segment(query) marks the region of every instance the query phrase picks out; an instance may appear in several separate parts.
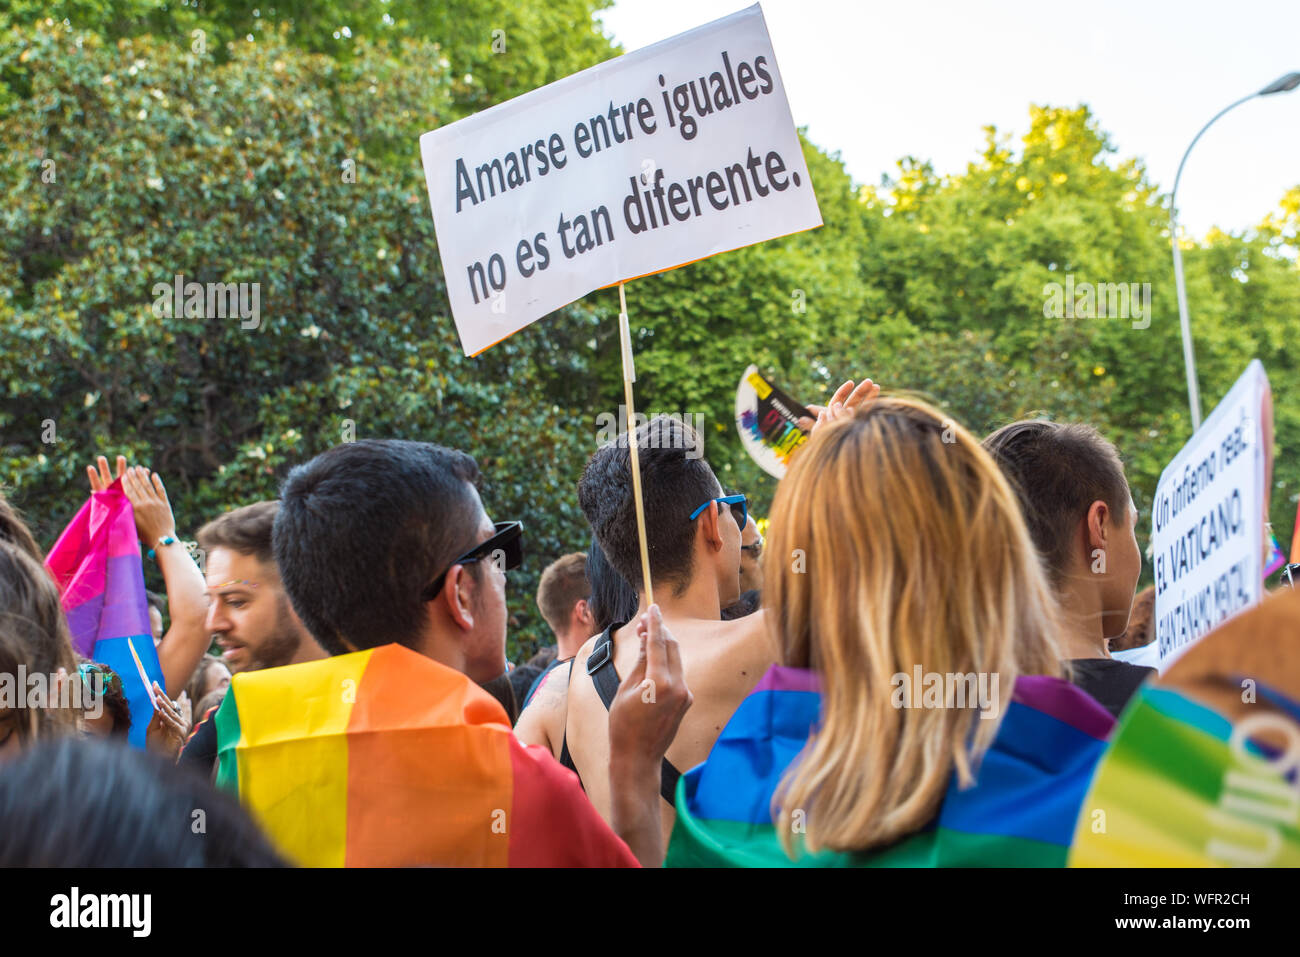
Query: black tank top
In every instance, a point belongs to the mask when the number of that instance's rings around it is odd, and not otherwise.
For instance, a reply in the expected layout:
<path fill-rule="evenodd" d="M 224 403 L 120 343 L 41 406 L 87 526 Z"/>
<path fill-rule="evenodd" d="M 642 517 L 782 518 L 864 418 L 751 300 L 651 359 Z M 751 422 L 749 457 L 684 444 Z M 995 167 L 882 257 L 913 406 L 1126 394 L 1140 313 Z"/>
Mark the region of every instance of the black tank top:
<path fill-rule="evenodd" d="M 610 709 L 621 680 L 613 663 L 613 632 L 628 623 L 617 622 L 612 624 L 600 634 L 587 661 L 586 669 L 606 710 Z M 675 803 L 675 795 L 680 771 L 664 757 L 661 769 L 661 797 L 671 805 Z M 581 783 L 581 776 L 573 761 L 567 743 L 567 720 L 559 761 L 563 766 L 573 771 Z M 572 678 L 573 658 L 570 662 L 570 683 Z"/>

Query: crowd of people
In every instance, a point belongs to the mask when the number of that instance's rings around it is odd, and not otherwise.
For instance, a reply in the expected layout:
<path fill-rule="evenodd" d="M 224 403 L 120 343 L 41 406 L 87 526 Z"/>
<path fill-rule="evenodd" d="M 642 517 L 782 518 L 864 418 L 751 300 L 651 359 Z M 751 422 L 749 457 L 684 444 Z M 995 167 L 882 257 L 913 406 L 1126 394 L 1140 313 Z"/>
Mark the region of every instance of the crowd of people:
<path fill-rule="evenodd" d="M 150 596 L 161 675 L 152 716 L 131 715 L 112 670 L 75 656 L 57 588 L 21 515 L 0 497 L 0 674 L 49 674 L 64 683 L 107 672 L 102 715 L 62 706 L 56 694 L 40 709 L 0 698 L 0 831 L 0 865 L 298 865 L 283 821 L 328 798 L 326 744 L 261 731 L 281 727 L 332 728 L 335 683 L 347 706 L 339 730 L 364 731 L 374 774 L 396 803 L 346 788 L 346 863 L 601 866 L 689 863 L 703 842 L 721 840 L 684 803 L 725 779 L 724 818 L 767 826 L 788 862 L 825 853 L 856 861 L 932 829 L 953 789 L 980 794 L 983 759 L 1006 731 L 998 715 L 1029 692 L 1107 729 L 1154 672 L 1110 657 L 1151 640 L 1150 611 L 1131 615 L 1142 561 L 1135 533 L 1138 518 L 1117 450 L 1091 426 L 1035 420 L 1011 423 L 981 441 L 925 402 L 886 395 L 867 380 L 845 383 L 810 424 L 811 436 L 779 484 L 763 538 L 743 492 L 725 489 L 681 420 L 659 416 L 593 453 L 575 486 L 591 531 L 589 547 L 558 558 L 543 571 L 535 601 L 556 642 L 527 661 L 507 663 L 506 573 L 523 561 L 528 515 L 493 522 L 478 495 L 479 466 L 468 452 L 407 440 L 361 440 L 334 447 L 291 470 L 276 501 L 257 502 L 214 517 L 197 531 L 203 571 L 180 542 L 161 476 L 146 468 L 100 459 L 88 472 L 92 492 L 118 482 L 132 504 L 141 547 L 159 565 L 167 597 Z M 899 702 L 897 678 L 915 673 L 991 677 L 992 701 Z M 751 732 L 740 713 L 756 691 L 778 686 L 813 696 L 775 751 L 771 723 Z M 416 807 L 438 801 L 440 832 L 427 843 L 403 839 L 394 807 Z M 637 442 L 652 594 L 643 594 L 642 551 L 628 449 Z M 280 746 L 274 776 L 247 756 L 256 736 Z M 39 825 L 52 813 L 78 816 L 78 841 Z M 132 720 L 149 721 L 147 754 L 123 743 Z M 740 750 L 759 763 L 752 781 L 726 764 Z M 1002 864 L 997 844 L 960 863 Z M 196 807 L 206 809 L 206 829 L 191 827 Z M 392 676 L 369 664 L 383 650 Z"/>

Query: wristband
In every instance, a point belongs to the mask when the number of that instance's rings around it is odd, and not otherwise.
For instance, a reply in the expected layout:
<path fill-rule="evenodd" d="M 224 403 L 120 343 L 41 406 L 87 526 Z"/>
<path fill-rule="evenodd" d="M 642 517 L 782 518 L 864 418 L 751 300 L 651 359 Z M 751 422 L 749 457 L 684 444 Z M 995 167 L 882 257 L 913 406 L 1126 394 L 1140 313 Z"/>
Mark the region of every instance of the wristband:
<path fill-rule="evenodd" d="M 155 546 L 147 551 L 147 557 L 152 561 L 156 561 L 156 548 L 167 546 L 177 543 L 177 539 L 171 535 L 167 535 L 160 539 Z"/>

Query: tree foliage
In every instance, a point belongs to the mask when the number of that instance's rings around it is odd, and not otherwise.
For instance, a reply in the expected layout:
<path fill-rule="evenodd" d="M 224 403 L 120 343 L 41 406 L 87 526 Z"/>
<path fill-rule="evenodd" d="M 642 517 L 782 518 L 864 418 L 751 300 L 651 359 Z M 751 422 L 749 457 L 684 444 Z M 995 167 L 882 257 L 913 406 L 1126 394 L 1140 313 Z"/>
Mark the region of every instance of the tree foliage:
<path fill-rule="evenodd" d="M 83 466 L 94 453 L 122 451 L 165 475 L 184 532 L 227 508 L 274 495 L 289 467 L 349 437 L 414 437 L 466 448 L 479 459 L 489 514 L 525 521 L 528 561 L 510 585 L 511 653 L 516 659 L 550 638 L 532 597 L 545 563 L 588 542 L 574 486 L 600 431 L 597 418 L 622 402 L 614 291 L 599 291 L 472 359 L 463 358 L 449 314 L 416 144 L 423 131 L 618 53 L 593 18 L 603 2 L 283 3 L 263 8 L 154 0 L 75 0 L 39 10 L 21 0 L 8 8 L 0 37 L 0 181 L 9 200 L 0 216 L 0 478 L 48 545 L 83 499 Z M 743 368 L 754 361 L 807 402 L 822 400 L 842 377 L 870 375 L 890 388 L 920 392 L 979 434 L 1029 414 L 1093 422 L 1121 448 L 1140 509 L 1147 509 L 1160 471 L 1190 435 L 1164 197 L 1137 161 L 1121 160 L 1087 108 L 1033 107 L 1020 140 L 991 128 L 978 155 L 960 175 L 944 176 L 910 156 L 880 185 L 854 185 L 838 158 L 803 140 L 825 226 L 630 283 L 627 290 L 635 341 L 638 409 L 703 414 L 707 456 L 726 485 L 746 491 L 762 515 L 775 486 L 741 451 L 733 423 L 734 391 Z M 1252 231 L 1183 242 L 1203 401 L 1207 412 L 1256 355 L 1274 382 L 1278 452 L 1271 516 L 1285 543 L 1300 486 L 1300 470 L 1285 452 L 1300 441 L 1300 410 L 1286 392 L 1300 312 L 1300 186 Z M 1151 284 L 1150 323 L 1045 316 L 1046 288 L 1070 275 L 1078 282 Z M 159 312 L 157 287 L 177 278 L 198 283 L 257 283 L 259 324 Z"/>

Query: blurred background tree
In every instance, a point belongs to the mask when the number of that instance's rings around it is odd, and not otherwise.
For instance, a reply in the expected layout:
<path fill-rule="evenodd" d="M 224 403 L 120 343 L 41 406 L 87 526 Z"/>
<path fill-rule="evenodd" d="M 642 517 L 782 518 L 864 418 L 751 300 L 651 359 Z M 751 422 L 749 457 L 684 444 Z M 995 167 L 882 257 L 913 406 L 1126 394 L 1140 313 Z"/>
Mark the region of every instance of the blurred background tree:
<path fill-rule="evenodd" d="M 620 53 L 598 21 L 606 0 L 281 3 L 265 7 L 135 0 L 18 3 L 0 9 L 0 181 L 8 198 L 0 231 L 0 480 L 48 546 L 85 497 L 83 466 L 97 453 L 124 453 L 164 474 L 184 535 L 222 510 L 274 495 L 289 467 L 348 437 L 404 437 L 468 448 L 484 470 L 484 501 L 492 517 L 526 522 L 527 562 L 510 583 L 510 655 L 517 661 L 552 639 L 532 600 L 542 567 L 589 542 L 574 486 L 606 412 L 616 413 L 622 397 L 613 290 L 598 291 L 471 360 L 462 356 L 448 309 L 416 143 L 422 132 Z M 1167 232 L 1167 200 L 1137 161 L 1120 159 L 1087 108 L 1033 107 L 1020 140 L 990 127 L 978 157 L 960 174 L 940 177 L 925 160 L 906 156 L 881 184 L 853 184 L 838 156 L 802 141 L 825 226 L 637 281 L 627 289 L 636 345 L 639 409 L 704 414 L 707 456 L 725 485 L 745 491 L 764 515 L 776 484 L 742 452 L 733 423 L 734 392 L 742 370 L 753 361 L 806 402 L 822 401 L 842 378 L 864 376 L 926 396 L 979 435 L 1028 414 L 1092 422 L 1119 446 L 1144 513 L 1161 470 L 1190 435 Z M 1285 546 L 1300 491 L 1300 466 L 1284 453 L 1300 440 L 1300 410 L 1285 392 L 1300 312 L 1300 186 L 1253 230 L 1187 243 L 1184 260 L 1206 413 L 1256 355 L 1273 378 L 1278 450 L 1271 517 Z M 1046 286 L 1072 275 L 1076 282 L 1152 284 L 1150 323 L 1045 316 Z M 155 284 L 184 281 L 260 284 L 261 323 L 155 315 Z"/>

